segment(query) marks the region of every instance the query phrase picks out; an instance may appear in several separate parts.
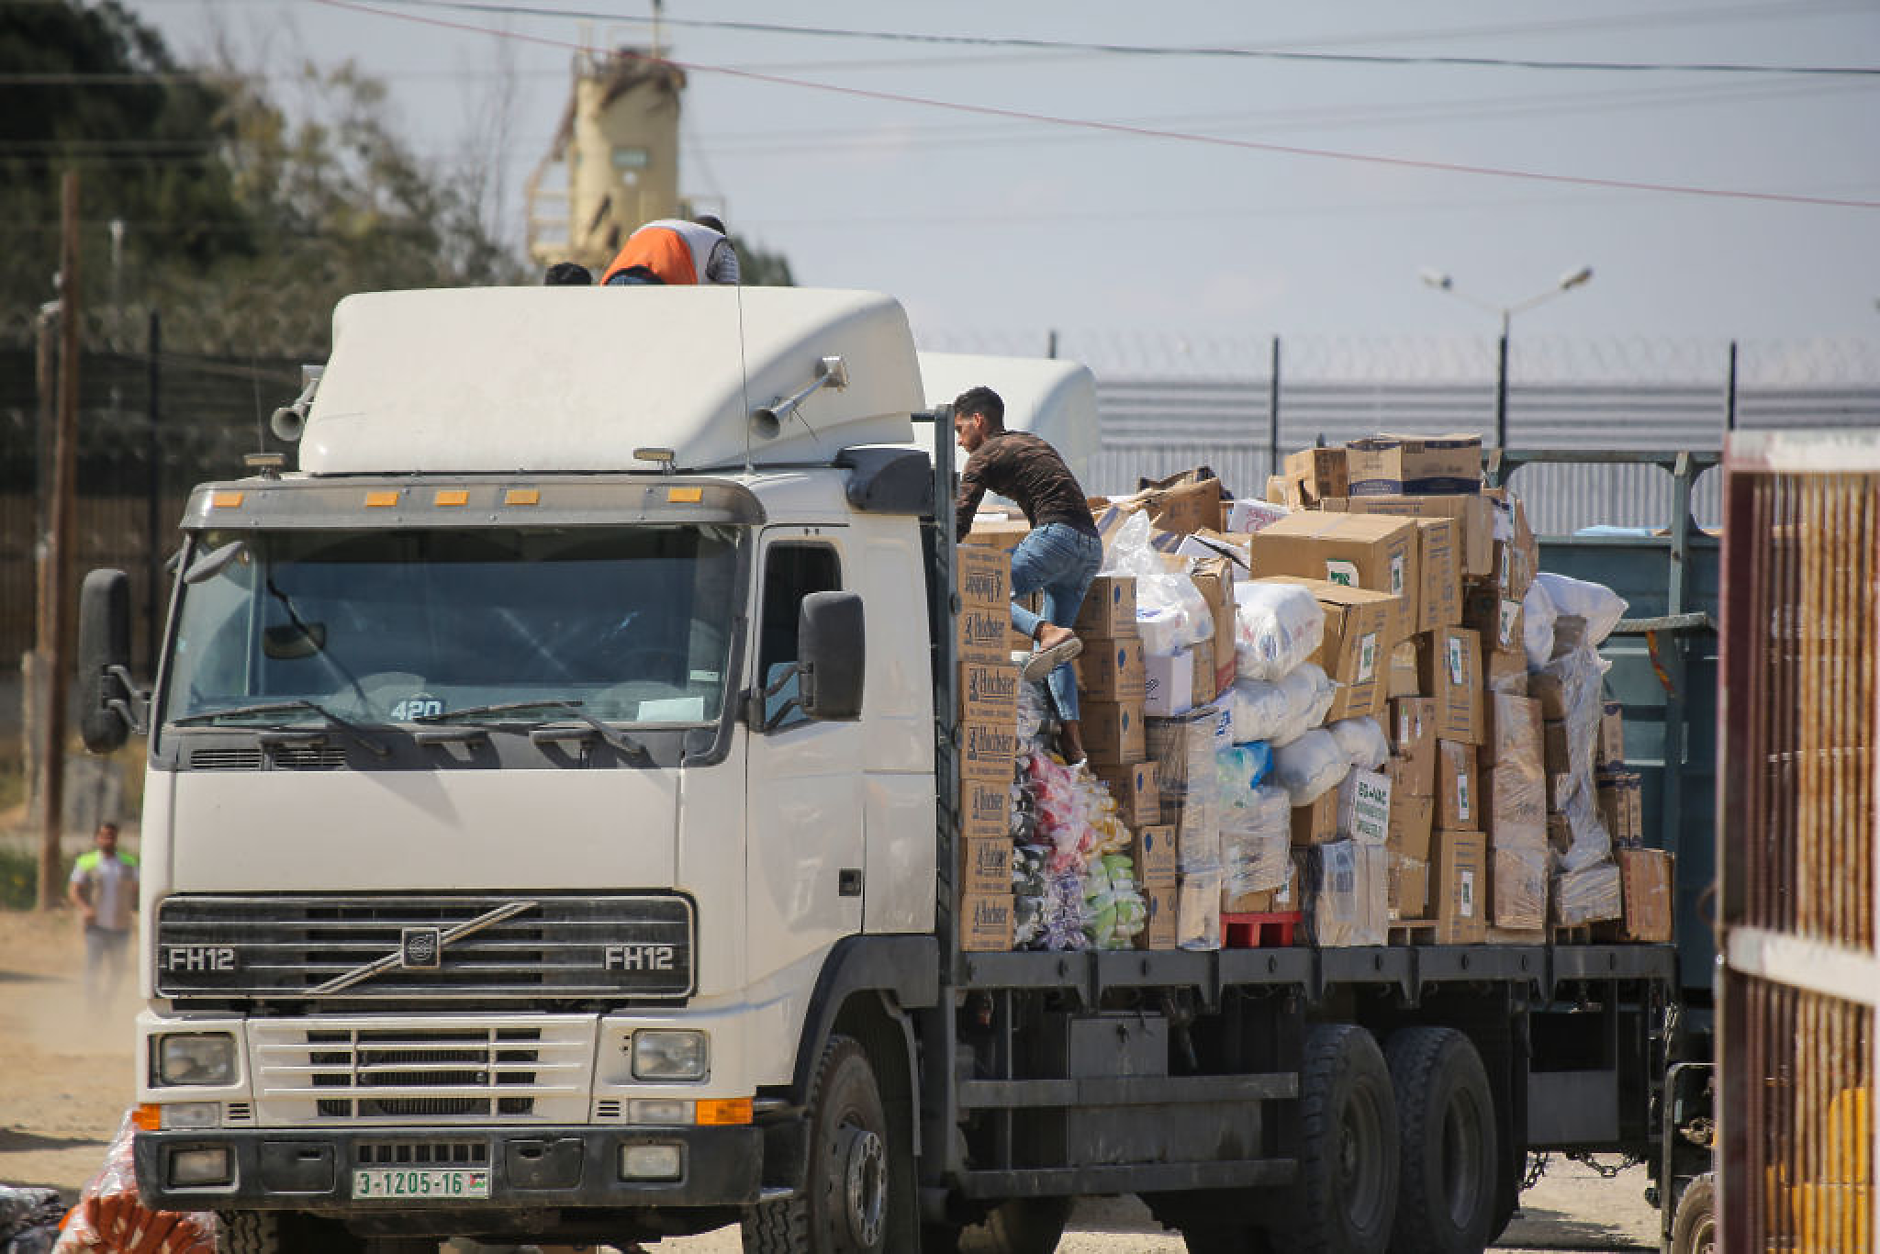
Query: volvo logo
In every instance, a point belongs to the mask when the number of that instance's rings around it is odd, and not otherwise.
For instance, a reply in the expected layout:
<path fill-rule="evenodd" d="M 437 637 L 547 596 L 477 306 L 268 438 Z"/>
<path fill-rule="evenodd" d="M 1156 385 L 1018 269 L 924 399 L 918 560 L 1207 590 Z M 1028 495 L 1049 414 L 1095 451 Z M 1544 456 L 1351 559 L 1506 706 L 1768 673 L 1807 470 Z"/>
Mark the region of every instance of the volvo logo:
<path fill-rule="evenodd" d="M 441 940 L 440 928 L 432 927 L 410 927 L 402 929 L 400 963 L 404 969 L 437 969 L 440 964 Z"/>

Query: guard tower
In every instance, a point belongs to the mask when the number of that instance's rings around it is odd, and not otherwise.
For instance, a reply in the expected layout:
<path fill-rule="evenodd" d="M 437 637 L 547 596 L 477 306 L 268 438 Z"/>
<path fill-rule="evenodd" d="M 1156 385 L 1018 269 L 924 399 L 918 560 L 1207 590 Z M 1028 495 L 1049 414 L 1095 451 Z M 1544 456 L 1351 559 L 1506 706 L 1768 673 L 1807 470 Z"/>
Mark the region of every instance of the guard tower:
<path fill-rule="evenodd" d="M 608 263 L 631 231 L 648 220 L 678 215 L 679 108 L 686 80 L 683 71 L 645 50 L 624 48 L 610 52 L 584 51 L 575 56 L 571 96 L 548 153 L 527 181 L 529 254 L 540 265 L 571 259 L 597 271 Z"/>

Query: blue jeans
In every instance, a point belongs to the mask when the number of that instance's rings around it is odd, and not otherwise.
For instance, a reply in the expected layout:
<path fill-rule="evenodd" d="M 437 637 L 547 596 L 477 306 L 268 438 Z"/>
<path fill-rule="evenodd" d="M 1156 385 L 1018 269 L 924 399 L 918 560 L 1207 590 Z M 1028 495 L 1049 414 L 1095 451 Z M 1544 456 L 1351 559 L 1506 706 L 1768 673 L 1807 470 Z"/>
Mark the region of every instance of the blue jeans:
<path fill-rule="evenodd" d="M 1103 550 L 1101 539 L 1062 523 L 1048 523 L 1030 532 L 1013 551 L 1011 559 L 1012 590 L 1015 598 L 1043 590 L 1045 615 L 1037 615 L 1014 602 L 1010 608 L 1011 624 L 1019 633 L 1032 638 L 1043 620 L 1068 629 L 1075 621 L 1092 580 L 1101 566 Z M 1068 662 L 1053 669 L 1047 685 L 1061 720 L 1079 720 L 1075 672 Z"/>

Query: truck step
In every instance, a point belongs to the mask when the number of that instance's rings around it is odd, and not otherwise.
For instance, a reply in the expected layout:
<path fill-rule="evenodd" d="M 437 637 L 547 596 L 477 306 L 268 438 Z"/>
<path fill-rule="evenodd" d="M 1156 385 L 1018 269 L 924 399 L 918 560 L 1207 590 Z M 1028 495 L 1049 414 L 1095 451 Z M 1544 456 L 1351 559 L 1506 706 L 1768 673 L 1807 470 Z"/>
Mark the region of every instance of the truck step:
<path fill-rule="evenodd" d="M 1223 926 L 1222 939 L 1224 948 L 1262 948 L 1289 947 L 1293 945 L 1295 929 L 1302 919 L 1302 911 L 1262 913 L 1225 913 L 1220 917 Z"/>

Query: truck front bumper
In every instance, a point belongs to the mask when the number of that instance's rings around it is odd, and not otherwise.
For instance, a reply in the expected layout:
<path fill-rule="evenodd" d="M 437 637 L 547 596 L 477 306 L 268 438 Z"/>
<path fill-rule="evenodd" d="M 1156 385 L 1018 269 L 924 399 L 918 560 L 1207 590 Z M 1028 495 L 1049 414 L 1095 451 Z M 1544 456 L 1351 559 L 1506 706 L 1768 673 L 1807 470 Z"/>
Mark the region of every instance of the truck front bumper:
<path fill-rule="evenodd" d="M 764 1131 L 757 1127 L 473 1127 L 397 1128 L 206 1130 L 138 1133 L 134 1148 L 138 1185 L 145 1205 L 167 1210 L 284 1209 L 349 1213 L 569 1208 L 621 1209 L 738 1206 L 759 1201 L 763 1169 Z M 355 1198 L 355 1171 L 371 1167 L 479 1169 L 487 1173 L 487 1196 Z M 623 1179 L 623 1148 L 631 1146 L 676 1146 L 680 1165 L 676 1179 Z M 228 1179 L 222 1183 L 178 1185 L 175 1176 L 177 1154 L 221 1148 L 228 1152 Z"/>

